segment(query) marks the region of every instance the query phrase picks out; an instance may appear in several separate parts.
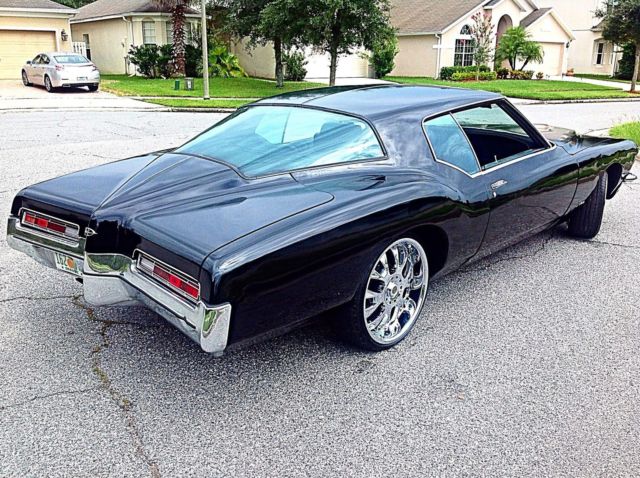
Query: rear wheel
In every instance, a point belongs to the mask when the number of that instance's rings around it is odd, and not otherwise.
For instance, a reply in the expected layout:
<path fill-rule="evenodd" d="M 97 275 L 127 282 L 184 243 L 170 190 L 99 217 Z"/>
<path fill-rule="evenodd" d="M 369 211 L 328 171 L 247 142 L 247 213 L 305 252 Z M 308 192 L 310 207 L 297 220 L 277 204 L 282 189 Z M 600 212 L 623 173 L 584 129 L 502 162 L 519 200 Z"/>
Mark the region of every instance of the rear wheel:
<path fill-rule="evenodd" d="M 596 236 L 600 230 L 604 211 L 608 182 L 608 175 L 604 174 L 600 179 L 595 189 L 583 204 L 576 209 L 570 214 L 568 222 L 569 232 L 572 236 L 585 239 L 590 239 Z"/>
<path fill-rule="evenodd" d="M 352 302 L 346 306 L 338 326 L 343 336 L 357 346 L 367 350 L 378 351 L 390 348 L 402 341 L 412 329 L 423 307 L 428 287 L 429 270 L 426 253 L 420 243 L 411 238 L 402 238 L 388 245 L 373 262 L 367 276 L 364 277 Z"/>
<path fill-rule="evenodd" d="M 94 92 L 98 91 L 99 87 L 99 85 L 89 85 L 88 88 L 90 92 Z"/>
<path fill-rule="evenodd" d="M 24 86 L 31 86 L 32 84 L 29 80 L 26 71 L 23 70 L 22 73 L 22 79 Z"/>
<path fill-rule="evenodd" d="M 54 87 L 53 87 L 50 79 L 49 76 L 45 76 L 44 79 L 44 85 L 46 90 L 50 93 L 54 91 Z"/>

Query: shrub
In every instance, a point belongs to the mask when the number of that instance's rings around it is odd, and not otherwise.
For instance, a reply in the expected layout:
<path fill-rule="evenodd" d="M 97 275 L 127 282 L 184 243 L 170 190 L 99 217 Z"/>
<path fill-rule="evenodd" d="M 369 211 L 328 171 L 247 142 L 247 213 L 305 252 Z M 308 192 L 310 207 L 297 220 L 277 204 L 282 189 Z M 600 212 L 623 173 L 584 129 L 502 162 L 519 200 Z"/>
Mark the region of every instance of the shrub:
<path fill-rule="evenodd" d="M 139 73 L 148 78 L 157 78 L 159 77 L 168 78 L 174 73 L 173 54 L 173 49 L 171 45 L 164 45 L 160 46 L 149 44 L 150 45 L 132 46 L 129 52 L 129 61 L 136 66 Z"/>
<path fill-rule="evenodd" d="M 506 68 L 498 68 L 496 72 L 497 74 L 497 78 L 500 79 L 507 79 L 509 76 L 510 71 Z"/>
<path fill-rule="evenodd" d="M 202 75 L 202 48 L 194 46 L 188 43 L 185 47 L 185 70 L 186 76 L 191 77 L 198 77 Z"/>
<path fill-rule="evenodd" d="M 477 67 L 474 64 L 469 66 L 456 66 L 442 67 L 440 71 L 440 79 L 445 80 L 451 80 L 454 73 L 461 72 L 459 73 L 467 72 L 471 72 L 475 73 L 477 71 Z M 481 73 L 490 71 L 489 67 L 485 65 L 481 65 L 479 68 Z"/>
<path fill-rule="evenodd" d="M 538 80 L 542 80 L 544 78 L 544 74 L 543 72 L 540 72 L 536 73 L 536 79 Z"/>
<path fill-rule="evenodd" d="M 173 75 L 175 71 L 175 67 L 173 59 L 173 48 L 171 44 L 166 44 L 161 46 L 158 50 L 157 71 L 160 76 L 164 78 L 169 78 Z"/>
<path fill-rule="evenodd" d="M 510 70 L 509 74 L 510 78 L 510 79 L 517 80 L 531 80 L 533 77 L 534 72 L 531 70 Z"/>
<path fill-rule="evenodd" d="M 308 62 L 303 52 L 299 51 L 291 51 L 283 55 L 284 69 L 285 67 L 284 79 L 288 81 L 303 81 L 307 74 L 307 70 L 305 67 Z"/>
<path fill-rule="evenodd" d="M 635 51 L 636 49 L 634 44 L 630 43 L 623 47 L 623 53 L 621 58 L 619 62 L 618 71 L 615 76 L 615 78 L 627 80 L 631 80 L 633 75 L 635 59 Z"/>
<path fill-rule="evenodd" d="M 476 72 L 454 72 L 451 78 L 451 81 L 476 81 Z M 496 72 L 488 71 L 484 71 L 479 73 L 479 81 L 489 81 L 496 80 L 497 77 Z"/>
<path fill-rule="evenodd" d="M 209 55 L 209 75 L 213 77 L 221 77 L 225 78 L 234 77 L 241 77 L 248 76 L 240 65 L 238 58 L 230 52 L 226 45 L 222 43 L 217 43 L 212 46 Z"/>
<path fill-rule="evenodd" d="M 395 57 L 398 53 L 397 39 L 394 35 L 382 41 L 376 42 L 373 48 L 370 60 L 375 72 L 376 78 L 382 78 L 391 72 L 395 66 Z"/>

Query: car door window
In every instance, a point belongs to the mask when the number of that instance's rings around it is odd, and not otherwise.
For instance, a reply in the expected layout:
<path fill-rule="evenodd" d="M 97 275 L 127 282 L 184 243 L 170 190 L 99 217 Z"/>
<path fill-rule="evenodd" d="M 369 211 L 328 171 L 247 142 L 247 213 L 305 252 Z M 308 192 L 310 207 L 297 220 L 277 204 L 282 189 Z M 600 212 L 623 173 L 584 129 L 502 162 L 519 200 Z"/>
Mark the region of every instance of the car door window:
<path fill-rule="evenodd" d="M 483 169 L 487 169 L 523 157 L 548 146 L 543 142 L 529 134 L 521 123 L 496 102 L 453 113 L 453 117 L 459 123 L 470 142 Z"/>
<path fill-rule="evenodd" d="M 34 65 L 36 65 L 40 64 L 41 59 L 41 55 L 37 55 L 32 61 L 31 63 Z"/>
<path fill-rule="evenodd" d="M 468 174 L 473 174 L 479 172 L 480 168 L 473 150 L 466 136 L 454 118 L 449 114 L 426 121 L 424 124 L 425 131 L 434 156 L 437 161 L 443 162 L 463 171 Z"/>
<path fill-rule="evenodd" d="M 46 55 L 41 55 L 41 63 L 46 65 L 50 63 L 50 60 L 48 56 Z"/>

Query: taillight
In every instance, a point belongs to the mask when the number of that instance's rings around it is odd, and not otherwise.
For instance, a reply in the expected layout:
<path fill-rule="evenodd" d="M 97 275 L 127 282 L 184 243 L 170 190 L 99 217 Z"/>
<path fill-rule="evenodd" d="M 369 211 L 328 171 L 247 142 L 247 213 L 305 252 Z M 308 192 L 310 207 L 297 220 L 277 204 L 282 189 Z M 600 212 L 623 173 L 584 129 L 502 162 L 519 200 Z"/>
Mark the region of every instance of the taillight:
<path fill-rule="evenodd" d="M 186 298 L 193 300 L 198 300 L 200 295 L 200 290 L 198 282 L 190 278 L 153 258 L 144 254 L 140 254 L 137 263 L 139 270 L 155 279 L 162 284 L 179 293 Z"/>
<path fill-rule="evenodd" d="M 44 214 L 28 210 L 24 210 L 22 213 L 21 223 L 26 226 L 37 229 L 59 236 L 73 240 L 77 240 L 79 237 L 79 226 Z"/>

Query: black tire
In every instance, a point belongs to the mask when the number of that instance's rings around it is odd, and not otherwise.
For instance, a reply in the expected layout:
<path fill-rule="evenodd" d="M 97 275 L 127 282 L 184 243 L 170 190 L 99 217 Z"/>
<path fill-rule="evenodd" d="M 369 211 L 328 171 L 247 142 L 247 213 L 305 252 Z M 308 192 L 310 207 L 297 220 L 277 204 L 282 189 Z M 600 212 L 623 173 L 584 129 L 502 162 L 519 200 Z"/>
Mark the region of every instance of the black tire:
<path fill-rule="evenodd" d="M 369 267 L 362 273 L 359 286 L 353 299 L 347 304 L 339 309 L 334 321 L 334 325 L 339 336 L 346 341 L 361 349 L 377 352 L 385 350 L 393 347 L 402 341 L 409 335 L 419 316 L 424 303 L 429 283 L 428 279 L 429 273 L 427 258 L 423 248 L 414 239 L 405 238 L 380 247 L 372 258 Z M 398 337 L 388 342 L 384 343 L 374 340 L 368 328 L 363 307 L 370 277 L 381 255 L 386 252 L 388 248 L 403 240 L 413 241 L 420 246 L 424 260 L 424 267 L 422 271 L 425 277 L 424 282 L 424 291 L 418 304 L 415 318 L 402 331 Z"/>
<path fill-rule="evenodd" d="M 52 86 L 50 78 L 47 76 L 45 76 L 44 79 L 44 85 L 47 92 L 51 93 L 55 91 L 55 88 Z"/>
<path fill-rule="evenodd" d="M 99 87 L 99 85 L 89 85 L 88 88 L 90 92 L 94 92 L 98 91 Z"/>
<path fill-rule="evenodd" d="M 608 177 L 605 173 L 600 179 L 594 190 L 584 203 L 572 212 L 569 217 L 568 224 L 568 229 L 570 234 L 575 237 L 585 239 L 591 239 L 595 237 L 600 230 L 603 217 L 607 191 L 608 181 Z"/>
<path fill-rule="evenodd" d="M 28 77 L 26 71 L 23 70 L 22 73 L 22 79 L 24 86 L 28 86 L 26 87 L 32 86 L 32 84 L 33 83 L 29 82 Z"/>

